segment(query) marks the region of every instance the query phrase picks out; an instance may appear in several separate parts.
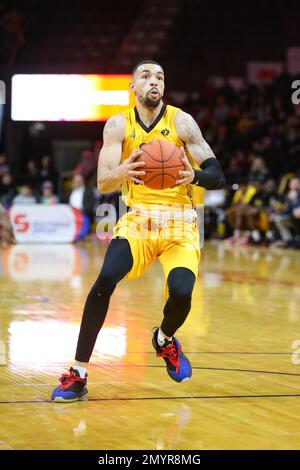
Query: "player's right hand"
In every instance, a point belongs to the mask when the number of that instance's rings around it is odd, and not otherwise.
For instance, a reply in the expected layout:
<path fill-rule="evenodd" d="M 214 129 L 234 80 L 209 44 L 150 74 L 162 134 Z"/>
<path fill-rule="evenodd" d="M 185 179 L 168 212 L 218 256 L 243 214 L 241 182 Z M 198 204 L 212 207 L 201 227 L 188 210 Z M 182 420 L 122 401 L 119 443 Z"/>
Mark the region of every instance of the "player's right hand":
<path fill-rule="evenodd" d="M 130 180 L 140 184 L 144 184 L 143 180 L 137 178 L 140 177 L 138 176 L 145 175 L 145 171 L 141 171 L 141 169 L 145 164 L 146 163 L 142 161 L 140 162 L 135 162 L 134 160 L 141 155 L 142 155 L 143 151 L 141 150 L 135 150 L 119 167 L 120 172 L 122 176 L 126 178 L 126 180 Z M 140 169 L 140 171 L 137 170 Z"/>

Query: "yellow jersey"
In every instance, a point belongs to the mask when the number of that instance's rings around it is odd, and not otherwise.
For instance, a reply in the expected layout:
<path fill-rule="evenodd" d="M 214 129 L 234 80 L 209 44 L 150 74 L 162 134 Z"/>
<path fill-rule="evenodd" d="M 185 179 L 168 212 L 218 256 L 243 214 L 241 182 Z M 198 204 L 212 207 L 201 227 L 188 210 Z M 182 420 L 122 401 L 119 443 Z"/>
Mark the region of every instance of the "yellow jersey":
<path fill-rule="evenodd" d="M 256 188 L 253 186 L 249 184 L 247 187 L 245 192 L 242 192 L 240 189 L 236 191 L 233 197 L 233 203 L 240 203 L 247 204 L 249 203 L 256 192 Z"/>
<path fill-rule="evenodd" d="M 153 123 L 148 127 L 142 122 L 138 114 L 136 107 L 128 109 L 123 114 L 126 124 L 126 129 L 125 140 L 123 141 L 121 163 L 131 155 L 134 150 L 139 149 L 140 145 L 155 140 L 166 140 L 173 143 L 178 147 L 184 147 L 188 158 L 191 164 L 196 170 L 200 168 L 192 159 L 188 152 L 184 142 L 178 137 L 174 122 L 175 116 L 180 109 L 173 106 L 164 104 L 159 114 Z M 194 208 L 199 204 L 203 203 L 204 189 L 193 185 L 176 185 L 172 188 L 160 189 L 152 189 L 144 185 L 138 184 L 132 181 L 126 181 L 122 186 L 122 198 L 128 207 L 147 208 L 165 209 L 174 206 L 182 208 Z"/>

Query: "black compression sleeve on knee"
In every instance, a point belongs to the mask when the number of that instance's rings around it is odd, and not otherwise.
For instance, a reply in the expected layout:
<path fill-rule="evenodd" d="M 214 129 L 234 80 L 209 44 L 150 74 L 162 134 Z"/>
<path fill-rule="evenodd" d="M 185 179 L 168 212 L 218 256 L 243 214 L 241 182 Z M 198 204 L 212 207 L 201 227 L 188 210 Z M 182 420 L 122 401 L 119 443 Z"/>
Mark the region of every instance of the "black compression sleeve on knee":
<path fill-rule="evenodd" d="M 168 281 L 169 297 L 164 308 L 164 318 L 160 328 L 166 336 L 173 336 L 177 330 L 184 322 L 190 310 L 192 293 L 195 281 L 195 276 L 193 272 L 187 268 L 182 267 L 178 267 L 171 270 L 168 276 L 167 283 Z"/>
<path fill-rule="evenodd" d="M 200 165 L 201 170 L 194 170 L 195 175 L 194 179 L 191 184 L 197 185 L 209 190 L 214 189 L 221 189 L 225 187 L 226 182 L 224 174 L 220 165 L 217 159 L 212 157 L 203 162 L 201 166 Z"/>

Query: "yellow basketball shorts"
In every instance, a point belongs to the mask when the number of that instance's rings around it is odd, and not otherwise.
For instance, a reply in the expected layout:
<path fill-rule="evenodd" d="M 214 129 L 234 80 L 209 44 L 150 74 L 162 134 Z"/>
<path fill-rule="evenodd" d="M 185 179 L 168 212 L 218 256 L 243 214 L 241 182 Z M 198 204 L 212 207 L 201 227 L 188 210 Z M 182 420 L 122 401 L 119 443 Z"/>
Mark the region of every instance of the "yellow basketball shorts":
<path fill-rule="evenodd" d="M 119 237 L 126 238 L 129 242 L 133 258 L 133 265 L 131 270 L 124 278 L 130 280 L 141 276 L 154 261 L 158 259 L 163 268 L 165 280 L 165 298 L 167 299 L 169 295 L 166 281 L 171 270 L 178 267 L 183 267 L 192 271 L 197 279 L 200 259 L 201 254 L 200 250 L 199 235 L 196 219 L 187 221 L 182 219 L 180 220 L 170 220 L 158 221 L 148 216 L 137 214 L 132 212 L 128 212 L 121 217 L 114 228 L 114 234 L 113 238 Z"/>

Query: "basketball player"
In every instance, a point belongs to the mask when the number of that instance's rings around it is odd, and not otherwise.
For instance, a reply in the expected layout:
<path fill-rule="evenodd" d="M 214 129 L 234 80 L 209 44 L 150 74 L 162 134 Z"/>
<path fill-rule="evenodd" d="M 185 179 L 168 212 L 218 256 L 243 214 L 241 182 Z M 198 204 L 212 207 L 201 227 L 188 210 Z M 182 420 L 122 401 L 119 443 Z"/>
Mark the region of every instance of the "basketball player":
<path fill-rule="evenodd" d="M 61 384 L 52 392 L 52 400 L 66 402 L 79 400 L 87 396 L 87 368 L 97 337 L 106 317 L 111 296 L 121 278 L 131 279 L 141 275 L 157 257 L 164 268 L 166 300 L 161 326 L 154 328 L 152 342 L 157 355 L 164 359 L 168 375 L 176 382 L 182 382 L 190 378 L 192 374 L 191 364 L 183 352 L 180 344 L 174 334 L 184 322 L 190 310 L 192 293 L 197 274 L 200 257 L 199 235 L 196 223 L 195 193 L 192 188 L 220 189 L 224 187 L 225 181 L 222 170 L 210 147 L 205 141 L 197 124 L 191 116 L 177 108 L 163 103 L 162 99 L 164 92 L 164 71 L 158 63 L 152 60 L 146 60 L 134 66 L 130 88 L 136 97 L 136 106 L 107 120 L 104 130 L 104 144 L 100 154 L 98 172 L 98 189 L 103 193 L 116 191 L 122 185 L 122 194 L 127 206 L 133 209 L 121 217 L 114 229 L 114 236 L 107 250 L 101 271 L 86 300 L 80 329 L 74 366 L 60 378 Z M 140 178 L 146 173 L 143 169 L 144 162 L 135 162 L 136 158 L 143 153 L 139 150 L 140 144 L 158 139 L 166 139 L 181 148 L 181 153 L 185 168 L 173 187 L 161 190 L 154 190 L 147 187 Z M 152 218 L 152 214 L 158 227 L 155 237 L 144 237 L 139 230 L 142 222 Z M 181 223 L 184 229 L 182 237 L 162 236 L 167 223 L 172 227 Z M 177 220 L 165 220 L 169 213 L 167 209 L 176 202 L 181 218 Z M 138 220 L 139 224 L 133 224 Z"/>

